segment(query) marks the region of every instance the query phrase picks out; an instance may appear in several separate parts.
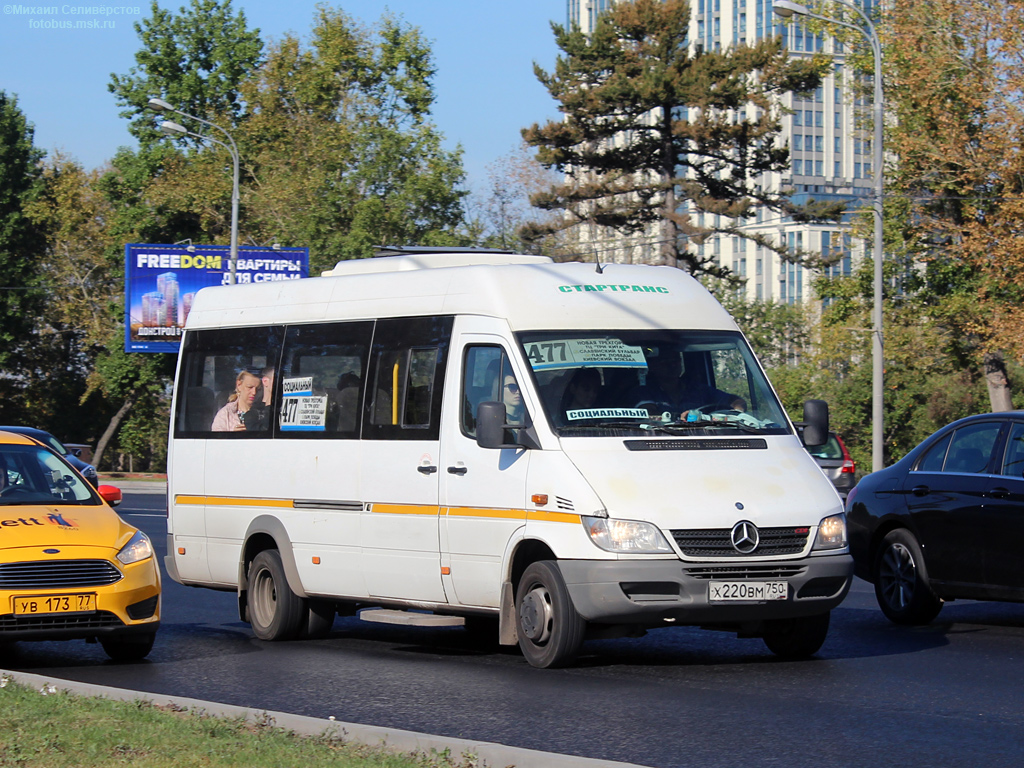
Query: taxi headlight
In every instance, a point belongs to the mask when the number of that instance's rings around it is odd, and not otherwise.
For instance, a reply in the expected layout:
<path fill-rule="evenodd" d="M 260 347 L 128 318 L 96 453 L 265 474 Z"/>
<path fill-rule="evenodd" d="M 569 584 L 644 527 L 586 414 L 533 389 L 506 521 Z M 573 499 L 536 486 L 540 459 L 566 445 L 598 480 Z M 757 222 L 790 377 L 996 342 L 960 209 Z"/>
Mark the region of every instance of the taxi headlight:
<path fill-rule="evenodd" d="M 146 534 L 141 531 L 137 531 L 125 546 L 118 552 L 116 556 L 119 561 L 126 565 L 141 561 L 153 556 L 154 552 L 150 540 Z"/>
<path fill-rule="evenodd" d="M 673 551 L 661 531 L 655 526 L 645 522 L 581 516 L 584 527 L 594 544 L 604 550 L 617 553 L 669 553 Z"/>
<path fill-rule="evenodd" d="M 823 519 L 819 524 L 813 550 L 821 550 L 839 549 L 847 547 L 847 540 L 845 514 L 838 514 Z"/>

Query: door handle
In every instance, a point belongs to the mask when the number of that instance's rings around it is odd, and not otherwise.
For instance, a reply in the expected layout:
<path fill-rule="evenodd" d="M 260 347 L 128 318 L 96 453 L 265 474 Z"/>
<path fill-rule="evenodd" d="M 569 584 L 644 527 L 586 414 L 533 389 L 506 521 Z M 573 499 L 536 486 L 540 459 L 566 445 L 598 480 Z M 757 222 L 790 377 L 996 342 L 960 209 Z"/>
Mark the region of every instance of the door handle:
<path fill-rule="evenodd" d="M 918 485 L 913 488 L 911 492 L 916 496 L 921 497 L 928 495 L 930 492 L 930 488 L 926 485 Z"/>
<path fill-rule="evenodd" d="M 447 468 L 447 473 L 454 475 L 465 475 L 467 472 L 467 468 L 464 466 L 451 466 Z"/>
<path fill-rule="evenodd" d="M 995 498 L 1004 499 L 1009 497 L 1010 493 L 1009 489 L 1002 487 L 995 487 L 990 490 L 989 495 Z"/>
<path fill-rule="evenodd" d="M 424 465 L 417 467 L 417 471 L 426 475 L 429 475 L 437 472 L 438 468 L 435 466 Z"/>

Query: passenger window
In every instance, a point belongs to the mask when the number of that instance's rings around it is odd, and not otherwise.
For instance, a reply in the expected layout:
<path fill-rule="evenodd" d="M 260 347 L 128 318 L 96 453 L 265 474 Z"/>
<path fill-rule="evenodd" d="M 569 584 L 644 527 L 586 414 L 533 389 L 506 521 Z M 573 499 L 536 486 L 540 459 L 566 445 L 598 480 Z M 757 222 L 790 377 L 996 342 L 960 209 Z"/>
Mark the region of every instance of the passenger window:
<path fill-rule="evenodd" d="M 509 359 L 501 347 L 488 345 L 466 347 L 464 358 L 461 400 L 462 404 L 461 427 L 463 434 L 474 439 L 476 435 L 476 411 L 481 402 L 503 402 L 506 410 L 506 423 L 524 425 L 529 423 L 518 379 L 513 372 Z"/>
<path fill-rule="evenodd" d="M 1024 423 L 1013 422 L 1010 429 L 1000 474 L 1017 478 L 1024 478 Z"/>
<path fill-rule="evenodd" d="M 366 369 L 373 323 L 368 321 L 294 326 L 288 327 L 281 368 L 279 423 L 280 434 L 287 437 L 356 439 L 359 433 Z"/>
<path fill-rule="evenodd" d="M 985 472 L 1001 427 L 1000 422 L 983 422 L 958 429 L 954 434 L 947 456 L 943 471 L 972 474 Z"/>
<path fill-rule="evenodd" d="M 387 319 L 377 321 L 374 330 L 369 375 L 370 387 L 365 396 L 363 437 L 371 439 L 438 440 L 444 375 L 453 319 L 449 317 Z"/>
<path fill-rule="evenodd" d="M 925 455 L 919 463 L 917 470 L 924 472 L 941 472 L 952 435 L 953 434 L 947 434 L 927 451 Z"/>
<path fill-rule="evenodd" d="M 188 333 L 181 349 L 182 358 L 174 418 L 175 437 L 269 437 L 271 433 L 271 411 L 261 407 L 266 399 L 263 384 L 264 379 L 272 380 L 283 333 L 281 326 L 209 330 Z"/>

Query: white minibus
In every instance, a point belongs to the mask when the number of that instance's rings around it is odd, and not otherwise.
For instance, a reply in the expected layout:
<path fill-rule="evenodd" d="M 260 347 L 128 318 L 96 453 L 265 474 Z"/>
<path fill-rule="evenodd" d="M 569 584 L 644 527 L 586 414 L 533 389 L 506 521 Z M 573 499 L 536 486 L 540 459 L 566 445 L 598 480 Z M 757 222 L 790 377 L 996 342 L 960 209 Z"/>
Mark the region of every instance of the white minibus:
<path fill-rule="evenodd" d="M 240 616 L 263 641 L 324 636 L 338 614 L 407 625 L 490 627 L 501 644 L 518 644 L 530 665 L 548 667 L 570 664 L 588 637 L 636 636 L 651 628 L 691 625 L 762 639 L 774 654 L 793 659 L 817 653 L 827 635 L 830 611 L 844 599 L 853 578 L 842 502 L 808 452 L 734 320 L 698 282 L 678 268 L 553 262 L 546 257 L 480 250 L 395 248 L 375 258 L 344 262 L 317 278 L 202 289 L 194 298 L 184 332 L 175 383 L 168 460 L 168 574 L 183 585 L 237 591 Z M 827 405 L 807 402 L 803 440 L 824 443 L 828 428 Z"/>

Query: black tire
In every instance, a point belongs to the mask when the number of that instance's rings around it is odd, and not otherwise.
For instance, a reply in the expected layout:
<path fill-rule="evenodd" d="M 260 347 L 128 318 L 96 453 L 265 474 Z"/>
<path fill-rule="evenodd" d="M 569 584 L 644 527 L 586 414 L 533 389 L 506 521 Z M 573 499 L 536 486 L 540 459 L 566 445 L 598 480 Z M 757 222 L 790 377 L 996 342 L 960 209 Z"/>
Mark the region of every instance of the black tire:
<path fill-rule="evenodd" d="M 247 596 L 249 621 L 258 639 L 271 641 L 295 639 L 306 626 L 308 619 L 308 607 L 306 601 L 294 594 L 288 585 L 280 555 L 277 550 L 270 549 L 261 552 L 253 559 L 249 571 Z"/>
<path fill-rule="evenodd" d="M 107 655 L 113 660 L 119 662 L 127 662 L 143 660 L 150 652 L 154 644 L 156 632 L 119 637 L 100 637 L 100 643 Z"/>
<path fill-rule="evenodd" d="M 922 551 L 914 535 L 906 529 L 896 529 L 887 534 L 878 550 L 873 563 L 873 576 L 876 598 L 883 613 L 894 623 L 904 625 L 922 625 L 930 623 L 942 609 L 942 602 L 929 585 Z"/>
<path fill-rule="evenodd" d="M 828 632 L 830 621 L 830 612 L 816 615 L 786 619 L 766 620 L 763 636 L 763 641 L 770 651 L 781 658 L 792 660 L 810 658 L 823 646 Z"/>
<path fill-rule="evenodd" d="M 520 649 L 528 662 L 534 667 L 545 668 L 565 666 L 573 661 L 581 648 L 585 634 L 586 622 L 576 611 L 557 565 L 552 561 L 539 561 L 528 566 L 519 582 L 516 597 L 516 615 Z"/>
<path fill-rule="evenodd" d="M 310 599 L 308 603 L 308 610 L 305 625 L 300 636 L 305 639 L 321 639 L 328 636 L 333 626 L 336 610 L 335 605 L 330 602 Z"/>

